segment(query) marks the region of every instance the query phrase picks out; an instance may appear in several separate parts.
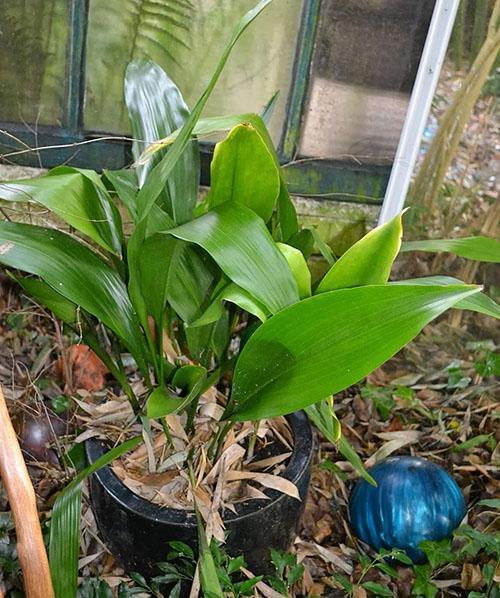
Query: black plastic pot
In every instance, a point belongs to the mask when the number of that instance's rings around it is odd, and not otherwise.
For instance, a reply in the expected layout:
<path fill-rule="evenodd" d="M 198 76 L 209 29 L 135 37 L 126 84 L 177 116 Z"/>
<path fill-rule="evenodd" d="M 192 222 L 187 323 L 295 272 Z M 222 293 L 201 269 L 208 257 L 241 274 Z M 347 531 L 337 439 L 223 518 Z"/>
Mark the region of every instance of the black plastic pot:
<path fill-rule="evenodd" d="M 136 571 L 147 577 L 156 572 L 153 564 L 164 560 L 168 551 L 167 542 L 175 540 L 184 542 L 197 550 L 196 518 L 193 512 L 166 508 L 154 504 L 137 495 L 125 486 L 108 466 L 102 468 L 90 477 L 91 502 L 101 535 L 112 553 L 119 559 L 127 571 Z M 299 490 L 301 501 L 274 490 L 265 490 L 271 501 L 251 500 L 237 505 L 238 515 L 228 511 L 222 514 L 228 534 L 226 549 L 232 555 L 244 554 L 248 567 L 258 573 L 269 571 L 269 551 L 271 547 L 282 550 L 289 549 L 304 507 L 310 480 L 313 445 L 312 430 L 305 412 L 298 412 L 286 417 L 294 435 L 294 448 L 283 477 L 293 482 Z M 106 445 L 93 439 L 86 442 L 86 452 L 89 463 L 93 462 L 106 451 Z"/>

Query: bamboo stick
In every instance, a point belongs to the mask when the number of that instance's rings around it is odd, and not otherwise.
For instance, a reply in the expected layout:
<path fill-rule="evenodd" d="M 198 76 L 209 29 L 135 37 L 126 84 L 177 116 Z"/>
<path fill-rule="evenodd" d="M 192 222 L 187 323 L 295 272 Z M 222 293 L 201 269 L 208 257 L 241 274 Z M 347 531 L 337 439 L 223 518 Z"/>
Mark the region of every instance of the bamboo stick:
<path fill-rule="evenodd" d="M 27 598 L 50 598 L 54 597 L 48 561 L 40 526 L 36 503 L 35 495 L 16 435 L 10 419 L 3 393 L 0 386 L 0 475 L 6 490 L 16 529 L 17 541 L 17 551 L 23 572 L 25 589 Z"/>
<path fill-rule="evenodd" d="M 500 0 L 496 0 L 488 28 L 488 33 L 486 39 L 461 87 L 457 92 L 452 102 L 440 120 L 438 131 L 430 146 L 410 191 L 410 205 L 420 208 L 414 212 L 413 217 L 420 210 L 427 213 L 435 206 L 440 187 L 455 153 L 473 108 L 480 94 L 482 88 L 489 74 L 500 49 L 500 31 L 498 23 L 500 15 Z"/>
<path fill-rule="evenodd" d="M 460 1 L 450 42 L 452 56 L 456 70 L 461 70 L 463 66 L 464 50 L 464 34 L 466 18 L 466 8 L 465 4 L 466 0 L 460 0 Z"/>

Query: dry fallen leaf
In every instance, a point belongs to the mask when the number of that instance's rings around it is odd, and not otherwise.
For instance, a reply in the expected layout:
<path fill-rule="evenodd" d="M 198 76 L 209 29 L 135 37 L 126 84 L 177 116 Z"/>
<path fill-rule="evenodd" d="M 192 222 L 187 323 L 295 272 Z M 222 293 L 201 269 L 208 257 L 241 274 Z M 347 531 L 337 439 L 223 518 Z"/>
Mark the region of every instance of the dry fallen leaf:
<path fill-rule="evenodd" d="M 249 472 L 247 471 L 233 471 L 226 472 L 225 476 L 227 481 L 244 480 L 252 480 L 257 482 L 268 488 L 276 490 L 300 500 L 300 496 L 297 487 L 290 481 L 284 478 L 270 474 Z"/>
<path fill-rule="evenodd" d="M 55 367 L 56 374 L 71 388 L 82 388 L 90 392 L 97 392 L 103 389 L 106 382 L 105 377 L 108 372 L 107 368 L 97 355 L 87 345 L 81 344 L 70 346 L 66 356 L 61 356 L 57 361 Z M 67 368 L 63 362 L 66 358 Z M 71 379 L 67 379 L 69 375 Z"/>
<path fill-rule="evenodd" d="M 464 563 L 461 574 L 461 587 L 466 590 L 479 590 L 485 583 L 485 581 L 482 574 L 480 565 L 476 564 L 468 563 Z"/>

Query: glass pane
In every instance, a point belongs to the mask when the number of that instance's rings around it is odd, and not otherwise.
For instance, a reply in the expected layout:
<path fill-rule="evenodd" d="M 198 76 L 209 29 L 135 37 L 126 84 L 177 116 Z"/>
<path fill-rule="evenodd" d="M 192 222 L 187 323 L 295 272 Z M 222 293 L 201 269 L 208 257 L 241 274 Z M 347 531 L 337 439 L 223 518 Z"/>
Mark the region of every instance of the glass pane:
<path fill-rule="evenodd" d="M 205 86 L 236 23 L 245 12 L 256 4 L 255 0 L 112 0 L 105 1 L 91 0 L 87 60 L 87 80 L 85 114 L 86 129 L 113 132 L 123 132 L 129 129 L 123 102 L 123 79 L 126 66 L 131 59 L 149 57 L 159 63 L 179 86 L 188 104 L 192 107 Z M 244 34 L 235 47 L 204 114 L 211 115 L 257 111 L 267 102 L 275 91 L 279 90 L 280 94 L 271 125 L 274 140 L 278 142 L 284 118 L 288 93 L 292 75 L 296 40 L 300 22 L 302 0 L 275 0 Z"/>
<path fill-rule="evenodd" d="M 301 156 L 315 156 L 341 160 L 353 159 L 362 163 L 375 164 L 392 163 L 403 124 L 409 99 L 434 6 L 434 0 L 332 0 L 322 3 L 317 42 L 313 58 L 312 73 L 300 150 Z"/>
<path fill-rule="evenodd" d="M 25 0 L 21 1 L 0 0 L 0 120 L 5 121 L 60 125 L 64 90 L 65 63 L 68 23 L 67 0 Z"/>

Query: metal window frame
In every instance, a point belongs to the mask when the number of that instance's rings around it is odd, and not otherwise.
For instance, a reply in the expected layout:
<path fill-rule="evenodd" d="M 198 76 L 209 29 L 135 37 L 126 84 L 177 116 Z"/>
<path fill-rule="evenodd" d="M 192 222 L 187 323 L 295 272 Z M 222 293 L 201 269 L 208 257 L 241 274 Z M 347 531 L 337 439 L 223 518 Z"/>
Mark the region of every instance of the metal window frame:
<path fill-rule="evenodd" d="M 351 163 L 318 159 L 295 160 L 301 131 L 303 113 L 307 95 L 310 71 L 319 19 L 322 0 L 304 0 L 301 24 L 298 36 L 292 77 L 287 104 L 286 119 L 277 152 L 292 194 L 361 203 L 381 204 L 385 193 L 391 170 L 391 166 L 355 165 Z M 92 142 L 103 137 L 102 133 L 84 131 L 85 62 L 89 7 L 89 0 L 69 0 L 69 22 L 64 97 L 62 109 L 62 126 L 37 126 L 36 132 L 30 130 L 23 124 L 8 122 L 0 122 L 0 130 L 5 130 L 31 148 L 52 146 L 40 155 L 35 152 L 22 153 L 12 157 L 12 161 L 20 165 L 50 168 L 64 163 L 79 167 L 93 168 L 97 170 L 121 168 L 131 163 L 131 144 L 122 138 L 109 136 L 104 140 Z M 201 180 L 204 185 L 209 185 L 210 162 L 213 152 L 213 143 L 201 143 Z M 0 137 L 0 154 L 15 151 L 12 139 Z M 82 145 L 83 140 L 90 142 Z"/>

